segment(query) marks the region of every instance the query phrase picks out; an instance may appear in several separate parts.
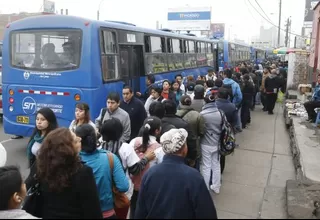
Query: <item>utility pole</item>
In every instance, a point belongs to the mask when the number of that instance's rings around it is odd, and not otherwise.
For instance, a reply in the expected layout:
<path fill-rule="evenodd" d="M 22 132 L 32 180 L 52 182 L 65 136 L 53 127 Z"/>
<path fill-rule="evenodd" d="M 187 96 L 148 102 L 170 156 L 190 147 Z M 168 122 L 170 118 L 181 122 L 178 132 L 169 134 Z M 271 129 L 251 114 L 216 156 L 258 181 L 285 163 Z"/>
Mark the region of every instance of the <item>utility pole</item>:
<path fill-rule="evenodd" d="M 288 35 L 289 39 L 288 40 L 288 45 L 290 48 L 291 42 L 291 29 L 292 23 L 291 16 L 289 17 L 290 21 L 289 19 L 290 23 L 289 21 Z"/>
<path fill-rule="evenodd" d="M 289 47 L 288 46 L 290 47 L 289 31 L 291 27 L 291 21 L 290 16 L 287 20 L 287 22 L 285 26 L 286 26 L 286 30 L 285 43 L 285 47 Z"/>
<path fill-rule="evenodd" d="M 281 24 L 281 20 L 282 6 L 282 0 L 280 0 L 279 7 L 279 17 L 278 32 L 278 47 L 280 47 L 280 38 Z"/>

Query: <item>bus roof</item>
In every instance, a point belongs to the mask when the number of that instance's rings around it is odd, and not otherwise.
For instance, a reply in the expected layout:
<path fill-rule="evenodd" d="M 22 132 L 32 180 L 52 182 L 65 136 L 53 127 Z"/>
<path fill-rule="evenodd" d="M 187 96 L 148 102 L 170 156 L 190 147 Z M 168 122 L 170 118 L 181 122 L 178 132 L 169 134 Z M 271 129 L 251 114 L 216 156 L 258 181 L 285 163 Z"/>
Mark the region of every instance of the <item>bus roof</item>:
<path fill-rule="evenodd" d="M 132 31 L 137 32 L 141 32 L 149 34 L 164 36 L 175 38 L 180 38 L 198 41 L 202 41 L 210 43 L 214 42 L 213 40 L 205 39 L 197 37 L 188 36 L 183 34 L 172 33 L 164 31 L 145 28 L 125 24 L 126 22 L 120 23 L 122 22 L 118 22 L 98 21 L 80 17 L 65 15 L 41 15 L 39 16 L 29 17 L 14 22 L 7 26 L 11 30 L 20 30 L 35 29 L 39 29 L 39 27 L 48 28 L 77 28 L 84 29 L 86 25 L 90 24 L 97 28 L 102 27 Z"/>

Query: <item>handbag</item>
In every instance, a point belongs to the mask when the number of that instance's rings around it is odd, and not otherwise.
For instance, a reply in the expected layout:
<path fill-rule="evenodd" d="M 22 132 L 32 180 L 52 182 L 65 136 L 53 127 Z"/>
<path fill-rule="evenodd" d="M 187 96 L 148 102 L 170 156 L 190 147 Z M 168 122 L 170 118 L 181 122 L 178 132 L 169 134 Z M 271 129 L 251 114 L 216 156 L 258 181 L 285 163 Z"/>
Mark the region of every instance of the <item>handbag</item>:
<path fill-rule="evenodd" d="M 40 185 L 38 182 L 28 190 L 27 195 L 22 205 L 22 209 L 26 211 L 28 213 L 36 217 L 42 218 L 42 204 L 43 204 L 41 200 L 42 200 L 40 189 Z"/>
<path fill-rule="evenodd" d="M 117 208 L 126 208 L 130 206 L 130 201 L 126 195 L 125 193 L 119 192 L 115 186 L 113 179 L 113 171 L 114 165 L 113 154 L 109 152 L 107 154 L 109 161 L 110 169 L 111 173 L 112 189 L 114 205 Z"/>

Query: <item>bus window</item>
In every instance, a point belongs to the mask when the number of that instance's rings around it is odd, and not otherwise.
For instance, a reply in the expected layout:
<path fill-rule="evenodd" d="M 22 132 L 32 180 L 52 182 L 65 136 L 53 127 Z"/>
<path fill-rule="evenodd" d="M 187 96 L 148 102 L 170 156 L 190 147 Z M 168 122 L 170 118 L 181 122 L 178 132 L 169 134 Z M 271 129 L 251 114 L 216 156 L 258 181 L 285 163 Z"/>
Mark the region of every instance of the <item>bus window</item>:
<path fill-rule="evenodd" d="M 165 38 L 158 37 L 154 36 L 150 36 L 151 47 L 151 51 L 145 55 L 146 73 L 147 74 L 154 73 L 158 73 L 167 71 L 168 69 L 166 58 L 165 48 Z"/>
<path fill-rule="evenodd" d="M 2 57 L 2 47 L 3 47 L 2 43 L 0 43 L 0 57 Z"/>
<path fill-rule="evenodd" d="M 207 60 L 205 47 L 205 43 L 201 42 L 197 42 L 197 53 L 198 51 L 197 56 L 197 66 L 201 67 L 202 66 L 206 66 L 207 64 Z"/>
<path fill-rule="evenodd" d="M 178 39 L 170 39 L 171 41 L 172 49 L 172 53 L 170 54 L 168 54 L 169 70 L 174 70 L 181 69 L 184 67 L 183 62 L 183 54 L 181 53 L 181 49 L 180 40 Z"/>
<path fill-rule="evenodd" d="M 189 53 L 195 53 L 195 45 L 194 41 L 188 41 L 189 45 Z"/>
<path fill-rule="evenodd" d="M 206 48 L 207 54 L 206 52 L 207 61 L 207 65 L 212 67 L 215 68 L 214 65 L 214 55 L 212 45 L 211 43 L 206 43 Z"/>
<path fill-rule="evenodd" d="M 184 62 L 185 68 L 189 68 L 196 67 L 197 65 L 195 50 L 195 42 L 193 41 L 187 41 L 188 46 L 188 50 L 187 52 L 189 53 L 185 54 L 185 60 Z"/>
<path fill-rule="evenodd" d="M 162 49 L 163 45 L 162 46 L 161 38 L 159 37 L 150 37 L 151 41 L 151 48 L 152 53 L 162 53 Z"/>
<path fill-rule="evenodd" d="M 101 46 L 101 55 L 102 69 L 103 77 L 104 81 L 110 80 L 119 79 L 118 62 L 119 56 L 118 58 L 116 39 L 116 34 L 113 32 L 105 30 L 101 30 L 101 41 L 102 39 Z"/>
<path fill-rule="evenodd" d="M 27 70 L 50 71 L 60 71 L 74 69 L 78 68 L 80 64 L 82 33 L 81 30 L 65 30 L 42 30 L 14 31 L 11 35 L 11 52 L 10 56 L 11 60 L 11 65 L 14 67 Z"/>

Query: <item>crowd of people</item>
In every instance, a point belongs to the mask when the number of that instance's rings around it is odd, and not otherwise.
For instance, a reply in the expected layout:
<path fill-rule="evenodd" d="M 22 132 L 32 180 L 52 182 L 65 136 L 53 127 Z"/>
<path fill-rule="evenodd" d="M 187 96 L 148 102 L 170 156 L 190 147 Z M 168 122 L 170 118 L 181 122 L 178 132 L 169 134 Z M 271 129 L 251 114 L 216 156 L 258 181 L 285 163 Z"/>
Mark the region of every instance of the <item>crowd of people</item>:
<path fill-rule="evenodd" d="M 277 66 L 263 67 L 243 63 L 234 69 L 228 69 L 216 74 L 213 70 L 209 70 L 207 76 L 199 76 L 196 80 L 191 76 L 184 78 L 177 74 L 174 81 L 164 80 L 159 88 L 155 83 L 155 78 L 151 74 L 147 78 L 147 90 L 143 94 L 134 92 L 131 87 L 124 87 L 122 91 L 123 101 L 118 93 L 110 92 L 106 100 L 106 107 L 101 110 L 99 115 L 93 122 L 90 118 L 90 107 L 85 103 L 77 103 L 75 110 L 75 118 L 68 128 L 59 127 L 55 115 L 51 109 L 44 108 L 37 111 L 35 129 L 27 145 L 27 154 L 30 166 L 30 174 L 24 183 L 18 168 L 13 166 L 4 166 L 0 168 L 0 218 L 51 218 L 126 219 L 130 209 L 130 219 L 162 218 L 167 219 L 181 218 L 194 219 L 216 219 L 217 215 L 212 196 L 219 194 L 222 183 L 222 176 L 225 166 L 225 156 L 220 153 L 222 135 L 225 122 L 233 128 L 235 132 L 240 132 L 251 123 L 250 111 L 254 110 L 260 96 L 264 111 L 272 115 L 279 89 L 284 89 L 286 75 L 281 75 Z M 36 209 L 29 209 L 31 201 Z M 37 193 L 27 195 L 27 191 L 34 191 Z M 32 200 L 30 196 L 38 198 Z"/>

